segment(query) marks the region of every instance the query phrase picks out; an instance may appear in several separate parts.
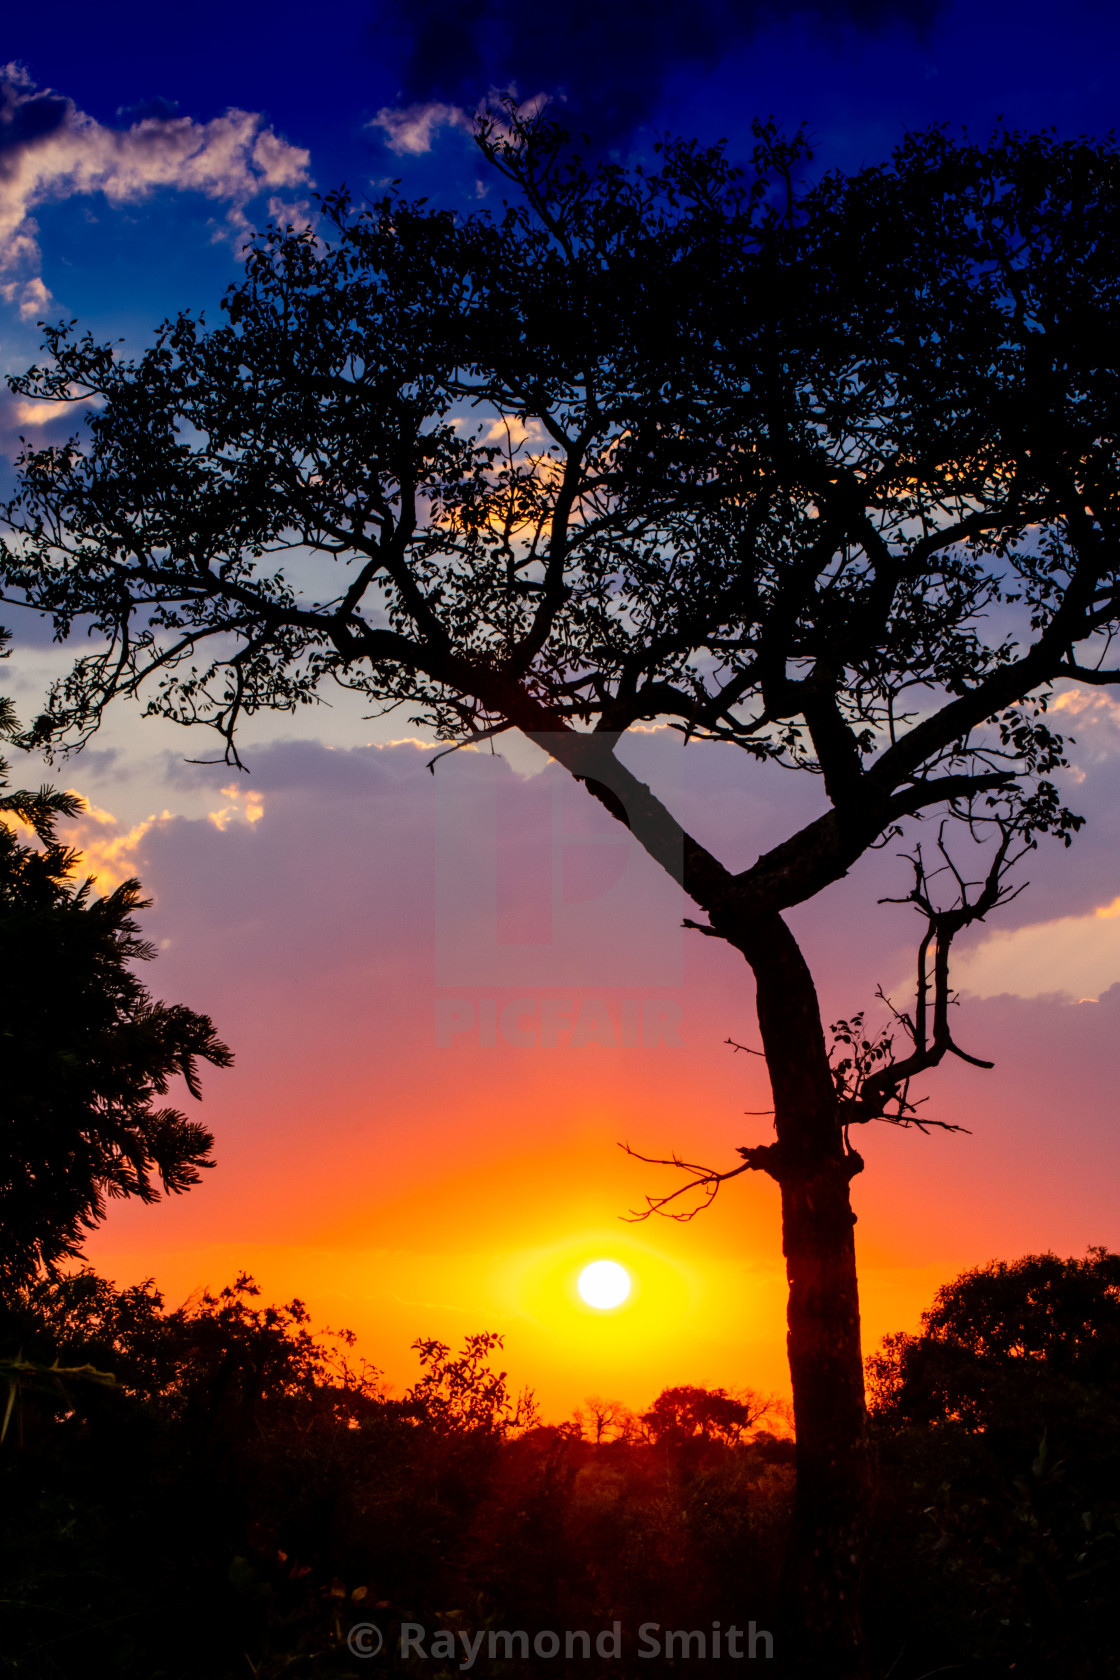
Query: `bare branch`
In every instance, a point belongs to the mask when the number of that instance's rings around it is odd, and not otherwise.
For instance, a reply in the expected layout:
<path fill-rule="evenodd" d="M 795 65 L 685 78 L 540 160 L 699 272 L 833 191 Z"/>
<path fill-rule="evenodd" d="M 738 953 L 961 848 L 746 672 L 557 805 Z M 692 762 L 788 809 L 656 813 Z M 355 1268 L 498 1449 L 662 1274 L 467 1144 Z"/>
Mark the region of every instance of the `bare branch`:
<path fill-rule="evenodd" d="M 920 1116 L 910 1094 L 910 1081 L 951 1055 L 974 1066 L 990 1069 L 994 1064 L 962 1050 L 953 1037 L 949 1019 L 950 1006 L 957 1001 L 949 980 L 949 955 L 956 935 L 1016 897 L 1023 887 L 1010 885 L 1008 874 L 1031 847 L 1029 840 L 1015 846 L 1022 833 L 1022 820 L 994 817 L 975 820 L 993 823 L 1000 836 L 982 881 L 969 881 L 947 849 L 943 822 L 936 845 L 942 862 L 930 870 L 920 845 L 909 855 L 914 883 L 906 897 L 879 901 L 914 904 L 926 923 L 918 948 L 914 1013 L 900 1012 L 880 989 L 878 994 L 911 1042 L 911 1053 L 898 1059 L 893 1052 L 893 1035 L 885 1030 L 875 1038 L 865 1037 L 862 1014 L 833 1025 L 835 1045 L 843 1053 L 832 1063 L 844 1126 L 881 1119 L 898 1125 L 961 1131 L 968 1129 Z M 937 877 L 950 877 L 955 899 L 947 907 L 938 902 Z"/>
<path fill-rule="evenodd" d="M 685 1182 L 662 1196 L 645 1195 L 646 1209 L 632 1210 L 625 1217 L 628 1222 L 641 1222 L 656 1214 L 682 1222 L 689 1222 L 712 1203 L 722 1184 L 752 1170 L 772 1170 L 767 1161 L 772 1161 L 775 1145 L 765 1145 L 739 1150 L 744 1163 L 736 1168 L 722 1171 L 686 1161 L 675 1154 L 667 1158 L 648 1157 L 635 1150 L 627 1143 L 620 1143 L 619 1147 L 630 1156 L 646 1164 L 673 1167 L 689 1175 Z M 693 1192 L 701 1192 L 702 1200 L 686 1211 L 668 1212 L 669 1204 Z"/>
<path fill-rule="evenodd" d="M 724 1042 L 736 1052 L 741 1052 L 756 1056 L 765 1059 L 765 1052 L 741 1044 L 728 1038 Z"/>
<path fill-rule="evenodd" d="M 474 746 L 481 742 L 492 739 L 510 730 L 514 726 L 506 722 L 501 722 L 485 729 L 472 729 L 464 738 L 437 752 L 427 763 L 427 769 L 434 776 L 436 764 L 444 758 L 465 748 Z"/>

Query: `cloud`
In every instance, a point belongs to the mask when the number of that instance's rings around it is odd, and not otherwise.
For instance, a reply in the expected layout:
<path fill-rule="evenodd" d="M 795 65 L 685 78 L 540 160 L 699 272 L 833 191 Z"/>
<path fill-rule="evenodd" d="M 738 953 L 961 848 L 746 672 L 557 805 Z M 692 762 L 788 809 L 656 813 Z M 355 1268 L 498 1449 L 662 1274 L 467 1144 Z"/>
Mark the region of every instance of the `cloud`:
<path fill-rule="evenodd" d="M 33 209 L 46 201 L 100 192 L 114 205 L 138 202 L 160 187 L 195 193 L 226 206 L 226 227 L 236 235 L 249 231 L 248 206 L 256 198 L 269 193 L 269 213 L 290 218 L 303 208 L 277 196 L 309 185 L 309 153 L 274 134 L 259 114 L 233 109 L 207 122 L 163 113 L 140 115 L 126 130 L 107 127 L 79 109 L 67 98 L 36 87 L 18 64 L 0 68 L 0 296 L 28 319 L 36 319 L 51 301 L 40 272 L 41 260 Z"/>
<path fill-rule="evenodd" d="M 653 117 L 666 84 L 674 74 L 710 70 L 774 20 L 775 10 L 763 0 L 697 0 L 687 7 L 676 0 L 616 0 L 612 5 L 587 5 L 584 0 L 564 0 L 550 8 L 544 27 L 539 13 L 515 0 L 480 0 L 469 8 L 457 0 L 392 0 L 379 10 L 379 26 L 388 25 L 404 49 L 402 108 L 378 113 L 377 121 L 390 135 L 390 146 L 403 153 L 429 150 L 433 133 L 454 119 L 426 114 L 455 111 L 454 127 L 488 89 L 513 85 L 543 90 L 565 101 L 564 118 L 578 131 L 586 128 L 603 144 L 620 140 Z M 939 10 L 939 0 L 820 0 L 801 9 L 824 25 L 854 24 L 865 29 L 899 21 L 923 28 Z"/>
<path fill-rule="evenodd" d="M 138 873 L 143 843 L 151 832 L 175 820 L 172 812 L 167 809 L 129 827 L 123 824 L 111 813 L 90 800 L 76 787 L 68 791 L 84 801 L 84 808 L 78 817 L 66 823 L 58 838 L 75 854 L 71 882 L 76 885 L 90 878 L 98 895 L 105 895 Z M 33 828 L 14 812 L 5 812 L 1 820 L 27 843 L 38 846 Z M 262 814 L 258 809 L 253 815 L 245 814 L 246 820 L 253 821 Z"/>
<path fill-rule="evenodd" d="M 171 811 L 166 809 L 159 815 L 154 814 L 127 828 L 110 812 L 87 800 L 85 810 L 64 835 L 66 844 L 78 851 L 73 879 L 79 881 L 92 876 L 96 892 L 103 895 L 110 892 L 124 881 L 139 874 L 142 845 L 152 831 L 175 820 Z"/>
<path fill-rule="evenodd" d="M 1052 705 L 1058 729 L 1081 748 L 1081 752 L 1071 752 L 1071 758 L 1078 767 L 1079 779 L 1084 779 L 1084 770 L 1077 762 L 1086 756 L 1115 754 L 1120 744 L 1120 701 L 1102 689 L 1085 690 L 1074 686 L 1059 694 Z"/>
<path fill-rule="evenodd" d="M 1085 915 L 1074 915 L 1012 929 L 995 931 L 953 963 L 953 982 L 961 989 L 983 998 L 1007 994 L 1028 998 L 1064 993 L 1083 1002 L 1094 1001 L 1120 979 L 1120 896 Z"/>
<path fill-rule="evenodd" d="M 483 441 L 489 443 L 497 443 L 516 449 L 526 442 L 545 442 L 544 429 L 539 420 L 531 419 L 527 422 L 518 416 L 496 418 L 492 421 L 484 436 Z"/>
<path fill-rule="evenodd" d="M 233 802 L 207 814 L 207 820 L 222 833 L 232 824 L 239 821 L 252 825 L 261 820 L 264 814 L 264 804 L 262 795 L 256 792 L 243 790 L 234 784 L 221 788 L 222 795 Z"/>
<path fill-rule="evenodd" d="M 369 126 L 381 128 L 385 133 L 387 146 L 395 155 L 420 155 L 431 151 L 434 135 L 438 130 L 449 127 L 470 133 L 472 118 L 460 106 L 437 102 L 411 104 L 403 108 L 381 108 Z"/>
<path fill-rule="evenodd" d="M 82 397 L 68 402 L 60 402 L 32 399 L 19 399 L 14 403 L 12 411 L 15 421 L 23 426 L 38 427 L 85 412 L 89 406 L 100 406 L 101 398 Z"/>
<path fill-rule="evenodd" d="M 85 802 L 85 810 L 66 828 L 65 841 L 77 854 L 73 878 L 78 881 L 92 877 L 97 894 L 109 893 L 125 880 L 143 874 L 149 848 L 160 833 L 180 820 L 169 808 L 133 824 L 124 823 L 77 788 L 69 789 Z M 263 819 L 266 810 L 262 793 L 230 784 L 218 790 L 225 803 L 206 812 L 205 821 L 223 834 L 233 826 L 252 827 Z M 9 818 L 14 826 L 32 833 L 18 818 Z"/>

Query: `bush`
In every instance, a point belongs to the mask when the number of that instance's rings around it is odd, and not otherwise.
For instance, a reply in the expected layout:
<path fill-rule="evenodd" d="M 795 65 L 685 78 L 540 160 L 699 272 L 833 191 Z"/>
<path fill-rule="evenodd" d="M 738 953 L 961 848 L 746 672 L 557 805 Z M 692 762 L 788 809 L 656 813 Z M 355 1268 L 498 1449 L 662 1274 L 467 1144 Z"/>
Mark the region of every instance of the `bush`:
<path fill-rule="evenodd" d="M 1092 1248 L 1083 1261 L 1038 1254 L 974 1269 L 940 1290 L 918 1336 L 894 1335 L 869 1362 L 873 1420 L 880 1450 L 882 1489 L 868 1622 L 913 1665 L 897 1674 L 922 1673 L 939 1663 L 975 1663 L 983 1672 L 1093 1680 L 1116 1676 L 1114 1609 L 1120 1598 L 1120 1256 Z"/>

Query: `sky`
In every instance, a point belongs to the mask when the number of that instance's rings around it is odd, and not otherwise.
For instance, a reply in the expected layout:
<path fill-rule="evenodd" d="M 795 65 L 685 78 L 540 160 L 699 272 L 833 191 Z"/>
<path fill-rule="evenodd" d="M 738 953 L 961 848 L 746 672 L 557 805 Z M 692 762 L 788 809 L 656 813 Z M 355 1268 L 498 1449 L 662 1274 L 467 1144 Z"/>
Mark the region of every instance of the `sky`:
<path fill-rule="evenodd" d="M 733 1165 L 735 1145 L 766 1140 L 768 1094 L 762 1063 L 725 1042 L 754 1046 L 751 985 L 736 954 L 681 930 L 680 896 L 528 741 L 451 759 L 430 776 L 431 745 L 400 719 L 371 722 L 341 700 L 328 708 L 253 722 L 244 745 L 249 775 L 194 763 L 210 744 L 122 707 L 85 752 L 52 769 L 17 754 L 20 786 L 51 777 L 90 801 L 73 834 L 103 888 L 138 873 L 153 903 L 143 925 L 160 950 L 145 977 L 156 995 L 206 1011 L 237 1055 L 235 1069 L 207 1076 L 201 1115 L 217 1136 L 217 1166 L 194 1192 L 150 1208 L 120 1204 L 89 1244 L 90 1260 L 121 1283 L 152 1275 L 173 1302 L 248 1268 L 270 1298 L 303 1296 L 320 1324 L 349 1325 L 398 1389 L 417 1375 L 413 1340 L 500 1330 L 511 1377 L 537 1387 L 546 1416 L 561 1417 L 590 1392 L 642 1406 L 672 1382 L 786 1390 L 779 1204 L 770 1181 L 746 1175 L 691 1224 L 623 1219 L 669 1180 L 619 1149 Z M 124 4 L 19 9 L 0 35 L 0 370 L 21 371 L 39 354 L 41 320 L 71 319 L 140 350 L 164 316 L 184 307 L 215 313 L 247 233 L 271 217 L 301 221 L 332 186 L 375 197 L 388 183 L 456 205 L 501 203 L 470 139 L 470 113 L 495 89 L 551 98 L 566 122 L 623 162 L 643 159 L 662 133 L 718 139 L 745 155 L 755 115 L 810 134 L 819 168 L 859 168 L 934 121 L 986 138 L 995 125 L 1102 135 L 1116 124 L 1119 21 L 1107 5 L 830 3 L 806 10 L 714 0 L 532 9 L 506 1 L 293 5 L 195 3 L 189 15 Z M 860 1143 L 868 1168 L 854 1183 L 865 1342 L 914 1325 L 939 1283 L 992 1258 L 1120 1244 L 1116 1044 L 1120 1038 L 1120 702 L 1070 688 L 1058 710 L 1075 741 L 1066 792 L 1089 822 L 1070 852 L 1045 846 L 1029 861 L 1030 888 L 961 950 L 958 1040 L 998 1065 L 990 1074 L 954 1062 L 929 1080 L 929 1114 L 970 1129 L 926 1135 L 879 1126 Z M 814 782 L 654 728 L 633 733 L 622 753 L 728 864 L 740 867 L 819 810 Z M 791 919 L 815 965 L 827 1021 L 875 1007 L 877 985 L 903 999 L 913 960 L 913 913 L 877 901 L 904 889 L 904 864 L 879 852 Z M 10 608 L 14 650 L 1 685 L 26 718 L 71 654 Z M 0 397 L 0 478 L 9 485 L 19 437 L 58 438 L 74 421 L 6 392 Z M 582 1305 L 573 1287 L 581 1265 L 618 1259 L 635 1280 L 630 1301 L 609 1314 Z"/>

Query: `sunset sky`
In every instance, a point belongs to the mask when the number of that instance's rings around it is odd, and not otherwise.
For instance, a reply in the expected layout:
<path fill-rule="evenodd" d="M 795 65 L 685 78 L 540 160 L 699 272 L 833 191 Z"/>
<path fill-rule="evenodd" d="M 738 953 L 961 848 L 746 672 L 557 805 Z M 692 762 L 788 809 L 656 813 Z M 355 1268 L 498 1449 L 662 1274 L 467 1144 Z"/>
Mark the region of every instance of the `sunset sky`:
<path fill-rule="evenodd" d="M 269 1297 L 304 1296 L 320 1324 L 348 1325 L 398 1388 L 415 1377 L 414 1338 L 500 1330 L 511 1376 L 536 1388 L 551 1418 L 596 1392 L 640 1406 L 672 1382 L 784 1390 L 784 1288 L 776 1185 L 744 1176 L 690 1225 L 619 1218 L 672 1180 L 617 1148 L 733 1166 L 735 1146 L 769 1136 L 763 1064 L 724 1042 L 757 1045 L 748 972 L 733 952 L 681 930 L 681 895 L 534 745 L 458 755 L 428 774 L 431 747 L 403 716 L 372 723 L 341 696 L 332 707 L 252 722 L 242 748 L 250 774 L 185 761 L 212 755 L 212 743 L 121 708 L 86 752 L 52 769 L 16 753 L 13 780 L 73 786 L 90 802 L 74 834 L 104 886 L 136 872 L 155 903 L 143 920 L 161 955 L 144 976 L 157 996 L 208 1012 L 238 1058 L 234 1070 L 207 1076 L 201 1116 L 216 1134 L 218 1166 L 192 1194 L 152 1208 L 120 1206 L 88 1246 L 94 1264 L 121 1283 L 152 1275 L 173 1301 L 251 1270 Z M 808 128 L 821 169 L 876 162 L 911 129 L 941 120 L 985 139 L 995 124 L 1102 135 L 1116 124 L 1119 23 L 1110 5 L 828 3 L 810 11 L 730 3 L 553 5 L 545 15 L 507 1 L 193 5 L 190 10 L 66 2 L 3 24 L 0 93 L 0 361 L 11 373 L 37 357 L 39 320 L 66 317 L 141 349 L 163 315 L 185 306 L 215 314 L 246 232 L 269 218 L 307 219 L 318 188 L 376 195 L 390 181 L 457 205 L 501 204 L 469 136 L 469 113 L 492 87 L 549 94 L 595 144 L 635 161 L 666 131 L 749 149 L 752 116 Z M 879 1126 L 859 1141 L 868 1169 L 854 1184 L 867 1350 L 888 1330 L 912 1327 L 937 1285 L 967 1266 L 1032 1250 L 1120 1246 L 1117 1048 L 1120 1032 L 1120 700 L 1070 689 L 1059 698 L 1060 726 L 1075 737 L 1066 796 L 1089 820 L 1070 852 L 1046 844 L 1029 862 L 1030 888 L 960 951 L 958 1039 L 998 1065 L 990 1074 L 954 1062 L 928 1080 L 929 1114 L 972 1130 L 926 1136 Z M 813 781 L 656 728 L 633 733 L 621 754 L 728 865 L 739 868 L 821 809 Z M 790 918 L 814 963 L 828 1021 L 864 1008 L 877 1021 L 876 986 L 905 1002 L 917 922 L 909 910 L 876 902 L 906 887 L 890 847 Z M 26 719 L 75 650 L 52 648 L 47 628 L 5 608 L 16 646 L 0 685 Z M 4 392 L 0 399 L 0 477 L 8 487 L 18 436 L 59 439 L 78 422 Z M 579 1268 L 601 1257 L 625 1264 L 635 1284 L 627 1304 L 604 1314 L 578 1300 Z"/>

